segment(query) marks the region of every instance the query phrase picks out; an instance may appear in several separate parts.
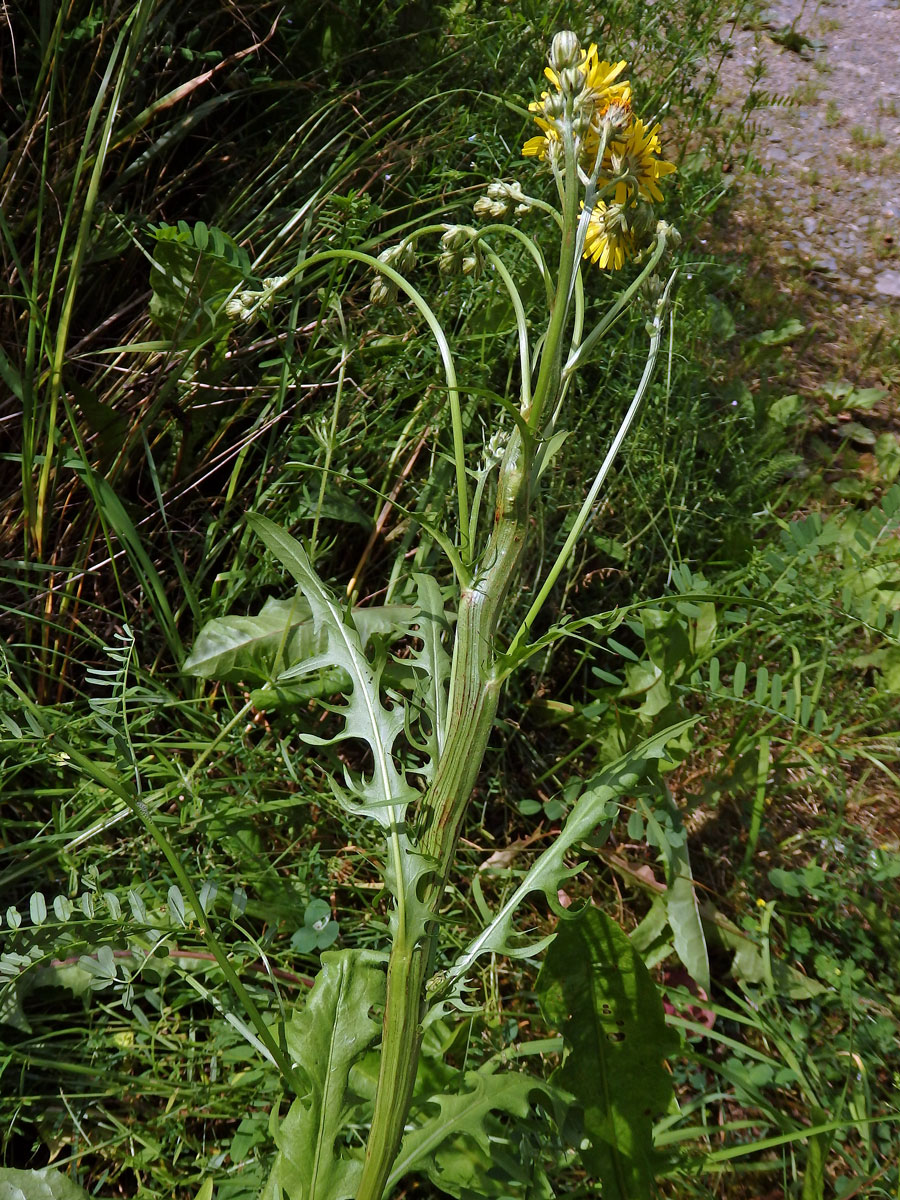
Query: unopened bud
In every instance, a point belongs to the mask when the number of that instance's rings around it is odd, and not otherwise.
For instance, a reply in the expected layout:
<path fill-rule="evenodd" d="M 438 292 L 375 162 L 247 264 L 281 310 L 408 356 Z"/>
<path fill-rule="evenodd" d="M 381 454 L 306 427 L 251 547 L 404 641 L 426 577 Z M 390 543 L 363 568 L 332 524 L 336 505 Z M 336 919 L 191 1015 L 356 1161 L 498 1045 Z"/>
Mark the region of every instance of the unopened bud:
<path fill-rule="evenodd" d="M 658 235 L 665 236 L 670 247 L 677 248 L 682 243 L 682 238 L 677 228 L 665 221 L 661 220 L 656 224 L 656 231 Z"/>
<path fill-rule="evenodd" d="M 417 260 L 414 243 L 409 241 L 403 241 L 398 245 L 397 266 L 400 271 L 407 272 L 414 270 Z"/>
<path fill-rule="evenodd" d="M 390 282 L 379 276 L 372 283 L 369 294 L 370 302 L 374 305 L 384 305 L 389 303 L 395 299 L 397 294 L 397 290 Z"/>
<path fill-rule="evenodd" d="M 586 85 L 586 78 L 584 73 L 576 67 L 568 67 L 559 74 L 560 89 L 563 93 L 576 96 L 584 90 Z"/>
<path fill-rule="evenodd" d="M 483 259 L 480 250 L 476 242 L 472 248 L 472 253 L 462 258 L 462 272 L 467 275 L 472 274 L 476 275 L 480 274 L 483 264 Z"/>
<path fill-rule="evenodd" d="M 456 225 L 447 225 L 441 239 L 442 248 L 446 251 L 458 251 L 464 248 L 471 239 L 472 231 L 468 227 Z"/>
<path fill-rule="evenodd" d="M 565 30 L 556 34 L 553 39 L 549 55 L 549 61 L 552 68 L 559 74 L 567 68 L 577 66 L 581 59 L 581 44 L 576 34 L 570 30 Z"/>
<path fill-rule="evenodd" d="M 238 320 L 242 318 L 244 307 L 239 297 L 233 297 L 224 304 L 224 312 L 226 317 L 231 320 Z"/>
<path fill-rule="evenodd" d="M 286 281 L 286 276 L 275 276 L 273 277 L 268 277 L 263 279 L 262 284 L 263 288 L 267 291 L 273 291 L 281 287 Z"/>

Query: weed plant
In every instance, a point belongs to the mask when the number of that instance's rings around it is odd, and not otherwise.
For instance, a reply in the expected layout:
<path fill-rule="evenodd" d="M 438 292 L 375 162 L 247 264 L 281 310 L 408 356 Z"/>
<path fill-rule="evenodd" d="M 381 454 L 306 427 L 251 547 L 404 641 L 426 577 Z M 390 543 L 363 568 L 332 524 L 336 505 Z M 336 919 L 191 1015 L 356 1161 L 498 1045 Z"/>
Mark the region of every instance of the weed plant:
<path fill-rule="evenodd" d="M 452 469 L 433 439 L 447 402 L 435 349 L 418 318 L 368 307 L 369 277 L 336 263 L 235 325 L 215 305 L 223 288 L 239 300 L 324 247 L 378 253 L 416 225 L 468 212 L 489 179 L 515 174 L 539 54 L 559 25 L 590 26 L 584 6 L 363 5 L 355 22 L 304 6 L 218 5 L 41 4 L 13 16 L 1 227 L 8 301 L 3 319 L 5 609 L 3 724 L 3 1157 L 8 1168 L 61 1167 L 98 1195 L 256 1197 L 270 1170 L 273 1126 L 289 1104 L 247 1012 L 284 1013 L 304 1003 L 324 949 L 382 945 L 381 843 L 367 824 L 341 824 L 320 769 L 298 753 L 308 712 L 253 706 L 247 679 L 207 686 L 179 670 L 203 625 L 284 592 L 283 569 L 254 548 L 243 514 L 259 510 L 303 539 L 318 575 L 348 584 L 352 600 L 380 604 L 400 548 L 420 571 L 434 569 L 438 551 L 417 533 L 417 515 L 452 495 Z M 569 786 L 678 717 L 699 717 L 655 787 L 634 796 L 611 842 L 579 847 L 593 867 L 562 900 L 590 897 L 634 929 L 632 942 L 669 983 L 671 1020 L 687 1037 L 672 1065 L 680 1106 L 657 1127 L 661 1188 L 673 1195 L 895 1195 L 897 945 L 896 734 L 890 699 L 897 691 L 896 509 L 888 462 L 848 515 L 787 521 L 775 515 L 795 498 L 801 412 L 775 391 L 741 386 L 747 355 L 776 356 L 791 336 L 782 326 L 729 358 L 731 275 L 688 239 L 658 385 L 577 554 L 558 581 L 545 622 L 605 612 L 617 628 L 548 646 L 509 693 L 471 810 L 444 917 L 447 945 L 463 950 L 487 907 L 502 903 L 573 805 Z M 644 112 L 663 114 L 679 170 L 666 213 L 689 235 L 728 191 L 716 148 L 739 144 L 714 106 L 719 32 L 734 12 L 708 5 L 653 12 L 626 2 L 606 8 L 594 35 L 610 58 L 630 59 Z M 520 579 L 527 596 L 542 558 L 552 562 L 637 376 L 646 341 L 638 323 L 583 375 L 581 415 L 546 476 L 547 501 Z M 518 347 L 510 303 L 485 281 L 436 300 L 466 377 L 465 444 L 482 445 L 494 394 L 506 394 Z M 426 1043 L 426 1071 L 519 1055 L 535 1020 L 533 964 L 491 957 L 475 973 L 477 1006 L 446 1042 Z M 535 1111 L 495 1131 L 511 1156 L 571 1195 L 597 1193 Z M 157 798 L 154 819 L 214 920 L 227 957 L 218 963 L 174 870 L 139 827 L 124 795 L 134 782 Z M 711 986 L 676 914 L 694 905 L 686 836 L 711 957 Z M 711 999 L 679 995 L 675 960 L 688 961 Z M 549 934 L 548 909 L 535 903 L 528 922 Z"/>

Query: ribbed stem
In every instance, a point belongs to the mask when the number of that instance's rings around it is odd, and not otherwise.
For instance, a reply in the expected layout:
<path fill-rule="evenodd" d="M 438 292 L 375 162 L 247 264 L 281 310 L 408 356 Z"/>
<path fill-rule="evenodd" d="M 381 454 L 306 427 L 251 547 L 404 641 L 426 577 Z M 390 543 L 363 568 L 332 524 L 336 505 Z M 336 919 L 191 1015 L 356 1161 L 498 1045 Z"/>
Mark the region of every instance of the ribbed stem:
<path fill-rule="evenodd" d="M 418 851 L 435 865 L 422 898 L 435 918 L 438 914 L 453 860 L 462 821 L 486 751 L 499 699 L 500 684 L 494 676 L 494 640 L 504 603 L 520 564 L 527 531 L 531 456 L 517 429 L 511 436 L 501 467 L 493 533 L 472 583 L 461 594 L 453 658 L 447 735 L 444 750 L 421 808 Z M 402 935 L 395 938 L 389 962 L 379 1077 L 364 1169 L 355 1200 L 380 1200 L 400 1145 L 415 1082 L 421 1039 L 420 1023 L 425 980 L 431 968 L 435 926 L 415 945 Z"/>

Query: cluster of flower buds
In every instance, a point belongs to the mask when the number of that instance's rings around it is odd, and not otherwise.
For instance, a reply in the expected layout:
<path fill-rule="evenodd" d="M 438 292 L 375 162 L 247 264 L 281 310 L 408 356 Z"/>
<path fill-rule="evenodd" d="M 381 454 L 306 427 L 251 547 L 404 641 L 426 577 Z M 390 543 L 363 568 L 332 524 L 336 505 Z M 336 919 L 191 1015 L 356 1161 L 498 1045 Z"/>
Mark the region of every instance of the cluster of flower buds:
<path fill-rule="evenodd" d="M 439 270 L 445 274 L 471 274 L 477 277 L 483 269 L 483 256 L 479 245 L 476 231 L 471 226 L 447 225 L 441 239 L 442 252 L 439 261 Z"/>
<path fill-rule="evenodd" d="M 486 193 L 475 202 L 474 213 L 480 219 L 502 220 L 508 215 L 511 207 L 515 205 L 515 213 L 519 215 L 531 209 L 531 204 L 517 183 L 506 183 L 502 181 L 494 181 L 488 187 Z"/>
<path fill-rule="evenodd" d="M 247 321 L 252 319 L 263 311 L 270 309 L 275 299 L 275 293 L 286 281 L 286 276 L 275 276 L 263 278 L 261 290 L 257 291 L 246 290 L 229 299 L 224 306 L 224 313 L 229 320 L 238 321 Z"/>
<path fill-rule="evenodd" d="M 415 268 L 417 260 L 414 245 L 409 241 L 403 241 L 382 251 L 378 256 L 378 261 L 404 274 L 408 273 Z M 385 305 L 397 299 L 398 291 L 396 283 L 385 275 L 379 272 L 370 287 L 370 302 L 376 305 Z"/>

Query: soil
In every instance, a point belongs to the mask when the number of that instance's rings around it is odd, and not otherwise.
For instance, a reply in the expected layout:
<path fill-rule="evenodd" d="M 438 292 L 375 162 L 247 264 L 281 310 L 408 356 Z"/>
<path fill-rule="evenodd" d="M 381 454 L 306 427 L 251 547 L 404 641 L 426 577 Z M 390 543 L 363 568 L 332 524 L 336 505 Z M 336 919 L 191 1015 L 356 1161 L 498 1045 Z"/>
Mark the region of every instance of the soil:
<path fill-rule="evenodd" d="M 744 173 L 738 183 L 738 204 L 728 215 L 729 237 L 735 248 L 757 254 L 762 246 L 770 267 L 786 281 L 781 287 L 801 290 L 827 328 L 827 337 L 842 347 L 849 375 L 862 340 L 849 338 L 854 323 L 881 327 L 881 344 L 891 348 L 896 364 L 900 321 L 900 2 L 895 0 L 772 0 L 755 26 L 723 31 L 733 48 L 721 79 L 731 108 L 739 109 L 752 85 L 764 92 L 770 102 L 756 109 L 751 119 L 758 129 L 753 149 L 762 171 Z M 897 400 L 900 374 L 889 370 L 886 382 Z M 755 69 L 763 74 L 752 82 Z"/>

